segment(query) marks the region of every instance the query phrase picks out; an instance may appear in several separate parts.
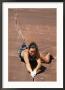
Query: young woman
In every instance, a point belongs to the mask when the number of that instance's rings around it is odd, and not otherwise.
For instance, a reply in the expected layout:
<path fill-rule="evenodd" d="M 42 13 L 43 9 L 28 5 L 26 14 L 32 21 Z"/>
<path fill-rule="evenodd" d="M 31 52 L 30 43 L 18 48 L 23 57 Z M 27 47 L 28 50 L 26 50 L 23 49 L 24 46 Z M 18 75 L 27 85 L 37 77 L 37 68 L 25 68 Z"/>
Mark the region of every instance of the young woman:
<path fill-rule="evenodd" d="M 19 52 L 19 55 L 22 61 L 23 60 L 25 62 L 27 70 L 29 71 L 32 77 L 34 77 L 37 73 L 37 72 L 41 66 L 41 63 L 44 62 L 49 63 L 50 61 L 50 54 L 48 52 L 46 56 L 44 56 L 41 54 L 39 52 L 37 44 L 35 42 L 31 42 L 29 46 L 28 46 L 25 44 L 22 45 L 22 47 Z"/>

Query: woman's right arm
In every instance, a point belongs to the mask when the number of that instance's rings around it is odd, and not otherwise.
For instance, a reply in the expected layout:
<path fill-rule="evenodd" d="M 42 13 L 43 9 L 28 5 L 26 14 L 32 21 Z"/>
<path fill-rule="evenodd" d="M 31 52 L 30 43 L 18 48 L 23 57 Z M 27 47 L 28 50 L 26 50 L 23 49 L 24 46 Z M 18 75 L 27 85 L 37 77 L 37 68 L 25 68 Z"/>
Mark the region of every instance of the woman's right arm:
<path fill-rule="evenodd" d="M 28 56 L 28 52 L 24 52 L 24 59 L 26 66 L 27 70 L 31 73 L 32 71 L 31 65 L 30 65 Z"/>

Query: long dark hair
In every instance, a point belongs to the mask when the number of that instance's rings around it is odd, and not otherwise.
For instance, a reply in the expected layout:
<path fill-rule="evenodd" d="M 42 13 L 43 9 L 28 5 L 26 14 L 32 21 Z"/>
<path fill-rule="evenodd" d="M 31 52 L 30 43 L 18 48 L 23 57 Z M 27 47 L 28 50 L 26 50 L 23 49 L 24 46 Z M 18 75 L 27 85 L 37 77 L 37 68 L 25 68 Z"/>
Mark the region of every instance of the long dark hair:
<path fill-rule="evenodd" d="M 35 48 L 37 53 L 38 51 L 38 47 L 36 43 L 35 42 L 31 42 L 29 45 L 29 50 L 31 48 Z"/>

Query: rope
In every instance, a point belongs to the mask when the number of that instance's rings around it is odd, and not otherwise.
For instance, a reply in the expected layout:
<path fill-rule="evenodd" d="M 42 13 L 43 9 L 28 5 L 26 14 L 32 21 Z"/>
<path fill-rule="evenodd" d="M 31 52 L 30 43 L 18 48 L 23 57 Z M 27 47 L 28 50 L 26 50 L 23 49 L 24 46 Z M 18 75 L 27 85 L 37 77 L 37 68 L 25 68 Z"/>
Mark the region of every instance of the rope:
<path fill-rule="evenodd" d="M 21 30 L 20 26 L 18 22 L 18 16 L 17 12 L 15 12 L 14 16 L 14 20 L 15 24 L 14 22 L 15 28 L 16 33 L 17 32 L 17 42 L 20 42 L 18 40 L 22 40 L 20 41 L 24 44 L 25 43 L 26 45 L 26 42 L 24 38 L 23 32 Z M 17 52 L 19 53 L 20 46 L 18 49 L 17 47 Z M 18 59 L 20 59 L 18 55 L 17 58 Z M 23 29 L 22 28 L 22 30 L 23 30 Z"/>
<path fill-rule="evenodd" d="M 18 39 L 19 37 L 23 43 L 27 43 L 27 42 L 24 37 L 23 32 L 21 30 L 19 23 L 17 21 L 18 15 L 16 11 L 15 13 L 15 17 L 14 15 L 15 19 L 14 17 L 15 23 L 15 29 L 18 35 Z M 44 53 L 47 49 L 48 51 L 49 46 L 48 48 L 44 49 L 45 50 L 41 52 Z M 54 58 L 55 59 L 56 59 L 55 55 Z M 23 29 L 22 28 L 22 30 L 23 30 Z"/>
<path fill-rule="evenodd" d="M 34 79 L 33 77 L 33 81 L 34 83 Z"/>
<path fill-rule="evenodd" d="M 18 35 L 18 39 L 19 37 L 21 41 L 25 42 L 24 36 L 22 31 L 21 30 L 21 29 L 17 21 L 18 16 L 16 12 L 15 13 L 14 19 L 15 23 L 15 29 Z M 22 37 L 22 41 L 21 39 Z"/>

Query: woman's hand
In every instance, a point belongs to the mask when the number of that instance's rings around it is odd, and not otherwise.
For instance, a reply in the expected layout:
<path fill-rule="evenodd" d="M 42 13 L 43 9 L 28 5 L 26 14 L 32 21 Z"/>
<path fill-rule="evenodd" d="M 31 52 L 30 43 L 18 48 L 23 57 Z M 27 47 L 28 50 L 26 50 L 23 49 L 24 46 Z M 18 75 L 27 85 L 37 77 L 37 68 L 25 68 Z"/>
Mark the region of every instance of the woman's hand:
<path fill-rule="evenodd" d="M 31 74 L 32 78 L 34 78 L 36 75 L 36 70 L 32 71 Z"/>
<path fill-rule="evenodd" d="M 33 72 L 36 76 L 36 71 L 37 73 L 36 68 Z"/>

